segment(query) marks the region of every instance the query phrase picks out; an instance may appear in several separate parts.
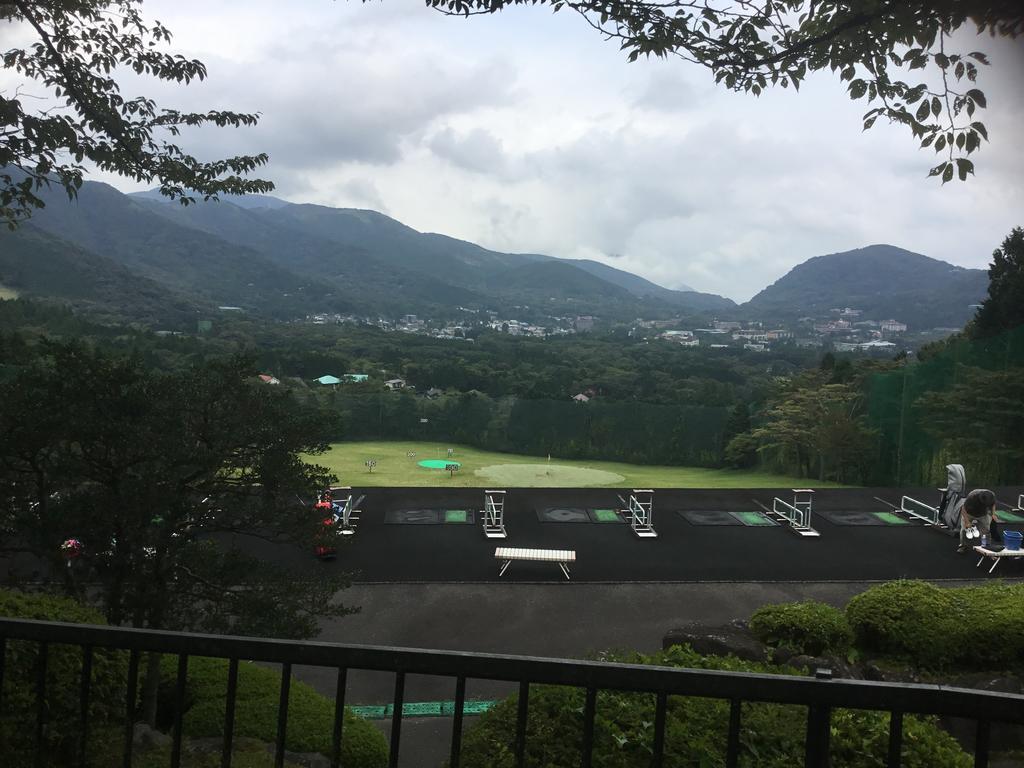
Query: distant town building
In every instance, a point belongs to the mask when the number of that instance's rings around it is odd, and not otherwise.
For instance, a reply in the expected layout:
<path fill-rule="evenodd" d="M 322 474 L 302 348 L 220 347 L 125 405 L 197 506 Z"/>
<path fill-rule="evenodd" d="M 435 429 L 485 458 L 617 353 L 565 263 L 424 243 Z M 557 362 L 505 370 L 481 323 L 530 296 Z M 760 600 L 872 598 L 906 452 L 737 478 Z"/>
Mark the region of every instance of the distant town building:
<path fill-rule="evenodd" d="M 892 320 L 887 320 L 882 322 L 880 328 L 883 333 L 895 334 L 904 333 L 907 331 L 907 324 Z"/>
<path fill-rule="evenodd" d="M 385 381 L 384 384 L 389 390 L 394 391 L 399 390 L 405 388 L 406 384 L 405 380 L 400 378 L 396 378 Z"/>
<path fill-rule="evenodd" d="M 575 318 L 574 325 L 575 330 L 578 332 L 591 331 L 594 327 L 595 318 L 592 316 L 579 316 Z"/>
<path fill-rule="evenodd" d="M 713 328 L 720 331 L 730 331 L 739 329 L 743 326 L 740 322 L 732 321 L 721 321 L 715 320 L 712 324 Z"/>
<path fill-rule="evenodd" d="M 572 397 L 573 400 L 578 403 L 585 403 L 589 402 L 591 398 L 585 394 L 579 393 Z"/>
<path fill-rule="evenodd" d="M 368 374 L 354 373 L 346 373 L 342 376 L 346 383 L 365 383 L 369 378 Z"/>
<path fill-rule="evenodd" d="M 263 382 L 267 384 L 274 385 L 279 385 L 280 381 L 275 377 L 271 375 L 267 374 L 259 374 L 258 378 Z"/>
<path fill-rule="evenodd" d="M 314 380 L 321 385 L 333 386 L 337 385 L 341 383 L 340 379 L 332 375 L 324 375 Z"/>

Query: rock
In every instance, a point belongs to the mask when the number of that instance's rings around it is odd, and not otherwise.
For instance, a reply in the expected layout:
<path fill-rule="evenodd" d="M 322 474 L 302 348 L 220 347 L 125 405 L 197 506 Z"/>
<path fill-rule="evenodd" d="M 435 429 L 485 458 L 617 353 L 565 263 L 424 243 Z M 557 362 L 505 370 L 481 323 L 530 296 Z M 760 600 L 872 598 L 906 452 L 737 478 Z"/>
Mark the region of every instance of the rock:
<path fill-rule="evenodd" d="M 789 648 L 785 647 L 773 648 L 771 654 L 771 659 L 774 664 L 781 665 L 792 665 L 791 660 L 797 655 L 796 652 Z"/>
<path fill-rule="evenodd" d="M 172 740 L 170 736 L 154 729 L 145 723 L 135 723 L 133 731 L 133 746 L 141 751 L 146 751 L 168 746 Z"/>
<path fill-rule="evenodd" d="M 818 669 L 829 669 L 833 679 L 863 679 L 863 673 L 854 665 L 849 664 L 846 660 L 833 657 L 814 657 L 806 655 L 790 655 L 785 664 L 806 671 L 809 675 L 814 675 Z M 777 657 L 773 654 L 773 660 Z M 779 651 L 783 649 L 775 649 Z"/>
<path fill-rule="evenodd" d="M 764 645 L 752 637 L 743 622 L 734 622 L 723 626 L 709 627 L 696 624 L 670 630 L 663 638 L 663 649 L 675 645 L 689 644 L 697 653 L 704 655 L 732 655 L 745 660 L 763 662 L 766 658 L 767 650 Z"/>

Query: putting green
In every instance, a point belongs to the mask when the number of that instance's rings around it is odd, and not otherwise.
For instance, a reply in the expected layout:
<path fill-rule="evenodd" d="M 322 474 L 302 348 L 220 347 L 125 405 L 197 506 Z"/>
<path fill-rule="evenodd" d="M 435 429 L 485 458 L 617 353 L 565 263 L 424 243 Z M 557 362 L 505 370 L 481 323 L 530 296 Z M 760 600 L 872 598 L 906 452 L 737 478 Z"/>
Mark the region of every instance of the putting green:
<path fill-rule="evenodd" d="M 474 474 L 490 483 L 508 486 L 531 487 L 564 487 L 597 486 L 621 483 L 625 478 L 617 473 L 587 468 L 545 463 L 546 464 L 498 464 L 488 466 L 475 470 Z"/>
<path fill-rule="evenodd" d="M 430 469 L 447 469 L 451 464 L 458 468 L 461 468 L 461 463 L 453 460 L 441 460 L 429 459 L 419 461 L 417 465 Z"/>

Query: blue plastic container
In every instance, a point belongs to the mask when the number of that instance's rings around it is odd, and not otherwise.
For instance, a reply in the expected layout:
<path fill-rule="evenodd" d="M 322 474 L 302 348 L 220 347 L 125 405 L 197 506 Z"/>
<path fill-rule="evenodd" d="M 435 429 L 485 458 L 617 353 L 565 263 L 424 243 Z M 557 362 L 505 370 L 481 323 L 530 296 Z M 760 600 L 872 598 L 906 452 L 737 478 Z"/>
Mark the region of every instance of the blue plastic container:
<path fill-rule="evenodd" d="M 1024 537 L 1020 532 L 1007 530 L 1003 532 L 1003 541 L 1006 550 L 1017 551 L 1021 549 L 1022 539 Z"/>

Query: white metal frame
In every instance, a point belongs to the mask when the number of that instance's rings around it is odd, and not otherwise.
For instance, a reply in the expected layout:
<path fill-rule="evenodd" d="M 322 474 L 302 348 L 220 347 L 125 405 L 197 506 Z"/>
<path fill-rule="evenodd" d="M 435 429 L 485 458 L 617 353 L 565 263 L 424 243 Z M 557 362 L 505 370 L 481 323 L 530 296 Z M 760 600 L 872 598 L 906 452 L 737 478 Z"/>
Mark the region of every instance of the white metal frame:
<path fill-rule="evenodd" d="M 901 497 L 900 512 L 911 517 L 922 521 L 929 525 L 936 526 L 940 525 L 939 515 L 940 515 L 939 509 L 930 505 L 905 495 Z M 921 514 L 921 512 L 908 505 L 908 503 L 914 505 L 921 510 L 927 511 L 927 514 Z"/>
<path fill-rule="evenodd" d="M 627 503 L 627 509 L 623 510 L 623 514 L 628 515 L 632 531 L 640 538 L 656 538 L 657 534 L 653 526 L 653 511 L 654 491 L 650 489 L 633 489 Z"/>
<path fill-rule="evenodd" d="M 1024 494 L 1020 494 L 1018 498 L 1017 505 L 1017 509 L 1024 511 Z"/>
<path fill-rule="evenodd" d="M 336 524 L 340 524 L 338 530 L 342 536 L 355 535 L 357 525 L 360 518 L 358 506 L 365 496 L 355 500 L 351 487 L 331 487 L 332 508 Z M 344 494 L 343 498 L 335 498 L 335 494 Z"/>
<path fill-rule="evenodd" d="M 774 497 L 771 511 L 773 516 L 780 522 L 787 524 L 795 532 L 802 536 L 809 537 L 817 537 L 821 534 L 811 526 L 814 489 L 792 489 L 794 495 L 792 503 L 787 502 L 778 497 Z"/>
<path fill-rule="evenodd" d="M 508 538 L 503 519 L 506 490 L 485 490 L 484 508 L 482 512 L 484 534 L 488 538 Z"/>

